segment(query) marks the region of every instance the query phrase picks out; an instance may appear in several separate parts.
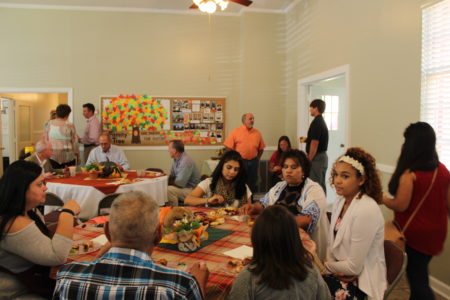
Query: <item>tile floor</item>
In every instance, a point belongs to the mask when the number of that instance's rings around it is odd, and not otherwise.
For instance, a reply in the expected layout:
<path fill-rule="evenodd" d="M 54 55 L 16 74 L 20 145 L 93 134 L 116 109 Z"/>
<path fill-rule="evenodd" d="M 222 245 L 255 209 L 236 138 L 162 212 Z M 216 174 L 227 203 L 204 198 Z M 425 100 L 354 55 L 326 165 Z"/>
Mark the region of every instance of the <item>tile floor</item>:
<path fill-rule="evenodd" d="M 387 299 L 390 300 L 408 300 L 410 292 L 409 293 L 409 288 L 406 276 L 403 276 L 401 280 L 399 282 L 396 287 L 391 293 Z M 445 298 L 440 295 L 435 293 L 436 299 L 437 300 L 445 300 L 450 298 Z"/>

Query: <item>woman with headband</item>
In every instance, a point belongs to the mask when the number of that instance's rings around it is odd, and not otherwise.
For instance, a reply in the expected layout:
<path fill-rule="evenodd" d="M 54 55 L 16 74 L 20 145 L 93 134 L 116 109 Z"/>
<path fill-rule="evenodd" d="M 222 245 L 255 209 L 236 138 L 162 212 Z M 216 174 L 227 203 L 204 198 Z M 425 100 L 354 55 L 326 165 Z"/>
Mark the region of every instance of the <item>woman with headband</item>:
<path fill-rule="evenodd" d="M 337 159 L 331 173 L 331 182 L 335 189 L 338 197 L 334 204 L 332 213 L 327 254 L 327 258 L 324 264 L 326 269 L 324 278 L 330 290 L 333 299 L 382 299 L 386 288 L 386 268 L 384 252 L 384 219 L 378 204 L 382 199 L 382 190 L 379 176 L 375 167 L 375 159 L 361 148 L 349 148 L 344 155 Z"/>

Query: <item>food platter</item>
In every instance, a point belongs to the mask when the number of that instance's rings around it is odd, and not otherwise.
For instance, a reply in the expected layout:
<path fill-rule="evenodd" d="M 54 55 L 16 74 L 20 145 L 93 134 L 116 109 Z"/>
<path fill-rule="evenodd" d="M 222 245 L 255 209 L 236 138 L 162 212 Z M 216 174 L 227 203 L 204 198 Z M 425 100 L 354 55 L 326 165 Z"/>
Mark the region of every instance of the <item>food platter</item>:
<path fill-rule="evenodd" d="M 83 241 L 77 241 L 77 242 L 73 244 L 68 257 L 69 259 L 73 259 L 80 255 L 82 255 L 94 252 L 100 249 L 102 246 L 101 244 L 95 241 L 91 240 L 85 240 Z"/>

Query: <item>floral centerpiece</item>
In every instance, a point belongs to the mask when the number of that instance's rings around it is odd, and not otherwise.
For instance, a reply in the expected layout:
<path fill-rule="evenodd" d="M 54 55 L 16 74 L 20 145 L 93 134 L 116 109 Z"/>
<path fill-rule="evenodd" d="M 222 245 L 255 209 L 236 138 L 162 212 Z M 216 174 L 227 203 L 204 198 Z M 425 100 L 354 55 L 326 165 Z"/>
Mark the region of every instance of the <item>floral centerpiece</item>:
<path fill-rule="evenodd" d="M 94 162 L 92 163 L 87 164 L 83 167 L 81 167 L 81 169 L 84 173 L 88 174 L 90 178 L 97 178 L 100 173 L 102 172 L 103 168 L 104 167 L 99 164 Z"/>
<path fill-rule="evenodd" d="M 208 239 L 208 234 L 206 230 L 208 226 L 204 226 L 201 219 L 194 218 L 193 214 L 188 208 L 180 207 L 166 207 L 160 210 L 160 222 L 163 227 L 164 235 L 161 243 L 177 244 L 180 251 L 187 252 L 197 250 L 200 246 L 201 242 Z"/>
<path fill-rule="evenodd" d="M 121 172 L 117 165 L 112 162 L 108 161 L 99 163 L 95 162 L 90 163 L 85 165 L 85 167 L 81 167 L 82 171 L 87 174 L 92 178 L 102 177 L 103 178 L 121 178 L 122 176 Z"/>

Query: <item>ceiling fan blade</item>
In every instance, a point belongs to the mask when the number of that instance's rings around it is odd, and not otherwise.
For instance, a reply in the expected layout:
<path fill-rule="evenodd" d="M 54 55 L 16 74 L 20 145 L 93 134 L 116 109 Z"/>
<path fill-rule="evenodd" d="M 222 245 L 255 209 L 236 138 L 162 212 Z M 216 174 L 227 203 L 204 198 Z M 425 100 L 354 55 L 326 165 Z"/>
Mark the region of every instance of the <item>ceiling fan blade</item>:
<path fill-rule="evenodd" d="M 248 6 L 252 4 L 253 2 L 254 1 L 246 0 L 230 0 L 228 1 L 233 2 L 241 5 Z"/>
<path fill-rule="evenodd" d="M 192 4 L 189 8 L 190 9 L 198 9 L 198 6 L 196 4 Z"/>

